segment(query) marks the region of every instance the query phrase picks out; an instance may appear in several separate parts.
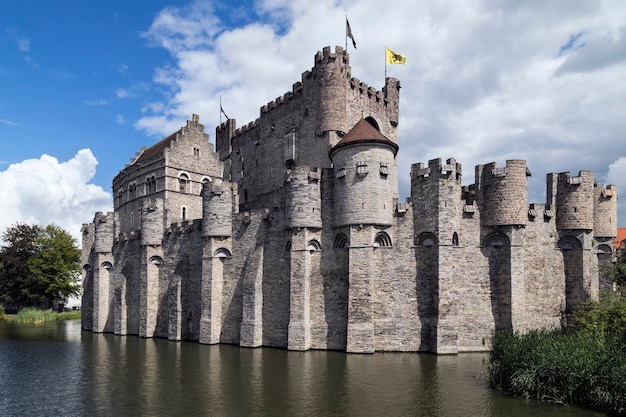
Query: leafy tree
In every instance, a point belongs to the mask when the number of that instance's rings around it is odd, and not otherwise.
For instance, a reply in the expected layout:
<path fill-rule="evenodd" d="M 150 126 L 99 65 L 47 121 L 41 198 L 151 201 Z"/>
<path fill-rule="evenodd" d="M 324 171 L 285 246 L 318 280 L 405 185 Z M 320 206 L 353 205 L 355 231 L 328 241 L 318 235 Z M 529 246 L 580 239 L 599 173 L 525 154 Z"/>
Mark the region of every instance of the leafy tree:
<path fill-rule="evenodd" d="M 75 239 L 66 231 L 56 225 L 49 225 L 39 231 L 35 244 L 35 255 L 27 261 L 30 272 L 37 276 L 46 287 L 43 293 L 49 300 L 64 299 L 72 295 L 78 295 L 80 287 L 75 283 L 80 272 L 80 258 L 81 252 L 76 246 Z"/>
<path fill-rule="evenodd" d="M 39 226 L 18 223 L 7 228 L 1 238 L 6 245 L 0 249 L 0 301 L 7 305 L 41 305 L 45 300 L 43 293 L 43 283 L 28 269 L 28 262 L 36 253 L 35 243 L 40 230 Z"/>
<path fill-rule="evenodd" d="M 43 228 L 36 225 L 16 224 L 7 228 L 2 237 L 5 244 L 0 250 L 0 301 L 6 305 L 27 306 L 42 306 L 50 303 L 54 300 L 78 293 L 80 288 L 75 284 L 80 270 L 80 251 L 76 246 L 75 239 L 68 233 L 55 225 L 49 225 Z"/>

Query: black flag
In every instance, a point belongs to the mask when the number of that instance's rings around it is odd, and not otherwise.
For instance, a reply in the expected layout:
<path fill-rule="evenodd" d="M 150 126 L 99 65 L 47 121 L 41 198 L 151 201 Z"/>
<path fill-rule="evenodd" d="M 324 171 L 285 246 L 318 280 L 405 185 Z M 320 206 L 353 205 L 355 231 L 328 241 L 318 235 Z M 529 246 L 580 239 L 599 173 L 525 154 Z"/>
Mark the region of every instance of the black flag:
<path fill-rule="evenodd" d="M 353 36 L 349 22 L 346 16 L 346 37 L 350 38 L 352 41 L 353 46 L 356 50 L 357 49 L 356 42 Z"/>

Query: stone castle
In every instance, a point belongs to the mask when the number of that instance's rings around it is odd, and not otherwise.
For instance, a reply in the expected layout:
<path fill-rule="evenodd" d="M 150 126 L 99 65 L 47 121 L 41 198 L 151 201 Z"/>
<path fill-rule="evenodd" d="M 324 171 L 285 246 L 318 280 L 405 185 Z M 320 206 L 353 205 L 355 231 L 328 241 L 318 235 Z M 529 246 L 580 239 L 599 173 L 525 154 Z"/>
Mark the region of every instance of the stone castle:
<path fill-rule="evenodd" d="M 232 118 L 216 128 L 214 149 L 196 115 L 180 130 L 148 148 L 142 148 L 113 180 L 114 213 L 96 213 L 93 223 L 83 225 L 83 328 L 91 331 L 195 341 L 206 344 L 227 343 L 248 347 L 271 346 L 293 350 L 334 349 L 350 352 L 413 351 L 448 353 L 488 350 L 494 331 L 559 327 L 568 317 L 569 312 L 586 299 L 597 298 L 604 288 L 597 268 L 611 259 L 617 219 L 617 187 L 596 184 L 593 172 L 547 174 L 546 204 L 528 204 L 528 176 L 532 175 L 523 160 L 509 160 L 504 167 L 492 163 L 475 167 L 475 184 L 461 185 L 462 166 L 453 159 L 417 163 L 411 166 L 411 195 L 403 202 L 398 197 L 398 166 L 399 80 L 389 77 L 380 91 L 352 77 L 348 54 L 341 46 L 316 53 L 314 65 L 288 93 L 260 108 L 260 118 L 238 129 Z"/>

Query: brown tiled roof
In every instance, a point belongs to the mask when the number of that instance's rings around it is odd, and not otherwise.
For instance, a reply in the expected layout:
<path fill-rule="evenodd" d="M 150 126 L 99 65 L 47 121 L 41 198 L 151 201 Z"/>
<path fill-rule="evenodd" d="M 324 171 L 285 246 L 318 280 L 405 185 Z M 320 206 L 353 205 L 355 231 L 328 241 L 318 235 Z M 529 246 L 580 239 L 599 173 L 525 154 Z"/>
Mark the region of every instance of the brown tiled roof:
<path fill-rule="evenodd" d="M 617 236 L 614 240 L 614 248 L 616 249 L 620 248 L 621 243 L 626 240 L 626 228 L 618 228 L 617 231 Z"/>
<path fill-rule="evenodd" d="M 172 141 L 175 139 L 178 132 L 175 132 L 169 136 L 152 146 L 144 150 L 137 158 L 134 162 L 144 161 L 158 155 L 162 154 L 166 147 L 170 147 Z"/>
<path fill-rule="evenodd" d="M 331 154 L 338 149 L 347 145 L 359 143 L 381 143 L 392 147 L 394 151 L 394 156 L 398 150 L 398 145 L 385 136 L 375 127 L 371 123 L 365 119 L 362 119 L 356 123 L 352 129 L 331 149 Z"/>

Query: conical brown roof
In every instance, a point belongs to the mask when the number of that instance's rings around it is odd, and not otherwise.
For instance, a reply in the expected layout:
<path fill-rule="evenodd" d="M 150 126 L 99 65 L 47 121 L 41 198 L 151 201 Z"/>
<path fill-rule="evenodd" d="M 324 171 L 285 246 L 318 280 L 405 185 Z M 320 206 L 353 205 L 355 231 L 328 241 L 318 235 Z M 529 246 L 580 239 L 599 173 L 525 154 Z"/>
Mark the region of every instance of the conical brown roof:
<path fill-rule="evenodd" d="M 353 144 L 362 143 L 379 143 L 387 145 L 393 148 L 394 156 L 398 150 L 398 145 L 385 136 L 375 127 L 370 122 L 365 119 L 362 119 L 356 123 L 352 129 L 331 149 L 330 153 L 331 157 L 334 152 L 340 148 Z"/>

